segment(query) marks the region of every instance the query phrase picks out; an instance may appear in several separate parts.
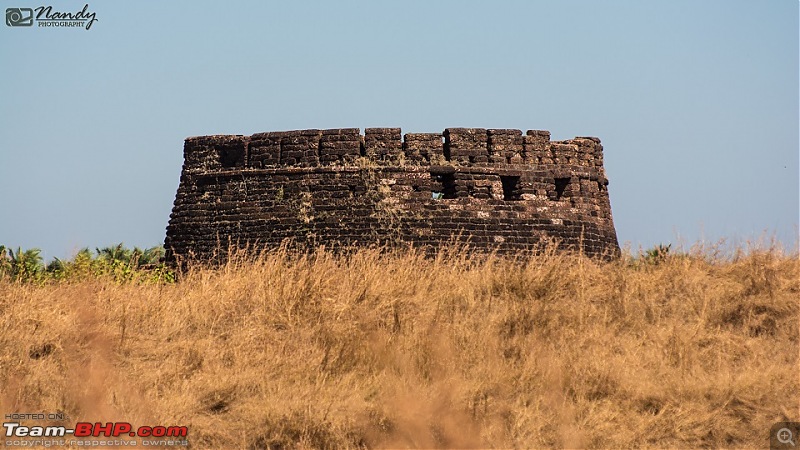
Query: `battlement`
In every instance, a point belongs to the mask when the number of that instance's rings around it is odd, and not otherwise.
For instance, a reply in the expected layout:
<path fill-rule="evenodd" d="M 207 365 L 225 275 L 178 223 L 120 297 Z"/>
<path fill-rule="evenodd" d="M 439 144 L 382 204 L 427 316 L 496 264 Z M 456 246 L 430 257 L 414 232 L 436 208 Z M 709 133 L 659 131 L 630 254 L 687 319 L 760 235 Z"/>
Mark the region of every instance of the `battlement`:
<path fill-rule="evenodd" d="M 551 142 L 549 130 L 528 130 L 523 136 L 522 131 L 511 129 L 449 128 L 442 133 L 408 133 L 403 135 L 400 128 L 367 128 L 362 136 L 358 128 L 320 130 L 315 129 L 258 133 L 251 135 L 218 135 L 191 137 L 186 139 L 184 148 L 185 168 L 194 173 L 226 170 L 295 167 L 344 166 L 362 163 L 389 166 L 451 165 L 465 167 L 505 167 L 510 165 L 547 166 L 565 164 L 594 168 L 602 167 L 602 145 L 597 137 L 578 137 L 568 140 Z"/>
<path fill-rule="evenodd" d="M 288 240 L 295 245 L 310 247 L 323 244 L 331 248 L 356 245 L 411 244 L 433 251 L 455 238 L 465 240 L 473 249 L 505 253 L 531 249 L 544 239 L 558 238 L 565 248 L 579 249 L 593 255 L 612 255 L 619 251 L 612 219 L 600 138 L 582 137 L 552 142 L 548 131 L 507 129 L 449 128 L 440 133 L 401 133 L 401 128 L 367 128 L 362 136 L 358 128 L 267 132 L 250 135 L 212 135 L 186 138 L 184 146 L 184 165 L 165 241 L 168 259 L 210 257 L 219 245 L 277 246 Z"/>

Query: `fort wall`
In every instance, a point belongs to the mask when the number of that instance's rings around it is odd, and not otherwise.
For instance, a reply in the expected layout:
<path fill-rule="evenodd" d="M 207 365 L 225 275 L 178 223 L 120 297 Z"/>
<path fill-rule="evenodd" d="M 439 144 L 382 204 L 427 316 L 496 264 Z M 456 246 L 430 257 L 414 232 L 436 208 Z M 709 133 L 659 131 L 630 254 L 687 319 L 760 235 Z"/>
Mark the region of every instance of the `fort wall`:
<path fill-rule="evenodd" d="M 598 137 L 579 137 L 563 141 L 551 141 L 549 131 L 504 129 L 448 128 L 442 133 L 401 133 L 400 128 L 367 128 L 362 136 L 358 128 L 286 131 L 239 135 L 217 135 L 186 138 L 184 146 L 184 164 L 165 242 L 168 260 L 211 257 L 216 249 L 231 244 L 273 248 L 288 240 L 295 246 L 336 248 L 354 245 L 413 245 L 433 251 L 457 238 L 474 249 L 507 253 L 534 248 L 543 239 L 558 238 L 564 248 L 580 248 L 589 255 L 615 255 L 619 249 L 613 222 L 603 162 L 603 149 Z"/>

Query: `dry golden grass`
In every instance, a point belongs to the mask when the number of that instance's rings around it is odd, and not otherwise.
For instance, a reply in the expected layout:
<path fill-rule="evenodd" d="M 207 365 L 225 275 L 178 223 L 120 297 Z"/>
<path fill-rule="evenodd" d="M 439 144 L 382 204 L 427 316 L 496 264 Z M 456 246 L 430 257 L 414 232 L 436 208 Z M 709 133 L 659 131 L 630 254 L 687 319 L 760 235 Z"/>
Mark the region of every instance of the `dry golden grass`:
<path fill-rule="evenodd" d="M 799 419 L 798 324 L 800 261 L 775 250 L 753 250 L 725 260 L 704 256 L 670 256 L 658 264 L 632 264 L 630 257 L 609 263 L 550 252 L 523 263 L 493 257 L 478 263 L 459 251 L 429 260 L 414 252 L 383 253 L 366 250 L 344 257 L 322 252 L 306 257 L 275 251 L 254 262 L 237 262 L 216 270 L 193 268 L 174 285 L 119 284 L 105 278 L 37 285 L 0 281 L 0 413 L 65 411 L 71 421 L 128 421 L 136 425 L 187 425 L 192 448 L 488 448 L 586 447 L 591 448 L 766 447 L 773 422 Z"/>

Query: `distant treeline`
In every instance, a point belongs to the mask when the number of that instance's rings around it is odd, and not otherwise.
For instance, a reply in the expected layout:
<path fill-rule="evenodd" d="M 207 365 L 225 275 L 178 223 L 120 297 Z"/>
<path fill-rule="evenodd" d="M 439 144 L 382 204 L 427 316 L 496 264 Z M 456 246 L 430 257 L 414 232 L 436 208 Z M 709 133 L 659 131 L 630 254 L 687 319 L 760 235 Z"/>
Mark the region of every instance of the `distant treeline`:
<path fill-rule="evenodd" d="M 82 279 L 88 277 L 107 276 L 119 281 L 174 282 L 174 274 L 163 264 L 164 248 L 160 246 L 143 249 L 136 247 L 130 250 L 121 243 L 111 247 L 96 248 L 94 252 L 87 248 L 80 249 L 73 258 L 66 260 L 55 258 L 46 265 L 39 249 L 35 248 L 24 250 L 20 248 L 15 249 L 0 245 L 0 278 L 9 278 L 16 281 L 31 282 L 44 282 L 56 280 Z"/>

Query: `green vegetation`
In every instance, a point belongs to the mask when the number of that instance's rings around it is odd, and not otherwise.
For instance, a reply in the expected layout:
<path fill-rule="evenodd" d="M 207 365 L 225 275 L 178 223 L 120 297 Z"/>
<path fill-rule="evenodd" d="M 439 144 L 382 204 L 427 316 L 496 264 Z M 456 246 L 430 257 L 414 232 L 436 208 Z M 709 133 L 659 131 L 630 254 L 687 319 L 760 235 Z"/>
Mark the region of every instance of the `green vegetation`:
<path fill-rule="evenodd" d="M 653 264 L 658 264 L 665 261 L 670 255 L 671 248 L 671 244 L 664 245 L 660 244 L 655 247 L 646 251 L 643 256 L 644 263 Z"/>
<path fill-rule="evenodd" d="M 94 253 L 87 248 L 82 249 L 70 260 L 54 259 L 45 265 L 39 248 L 24 250 L 17 247 L 16 251 L 0 244 L 0 278 L 21 282 L 45 283 L 55 281 L 81 280 L 92 277 L 108 277 L 118 282 L 142 282 L 169 283 L 175 281 L 175 274 L 160 262 L 164 255 L 164 249 L 161 245 L 143 250 L 137 247 L 130 249 L 122 243 L 113 246 L 95 249 Z"/>

